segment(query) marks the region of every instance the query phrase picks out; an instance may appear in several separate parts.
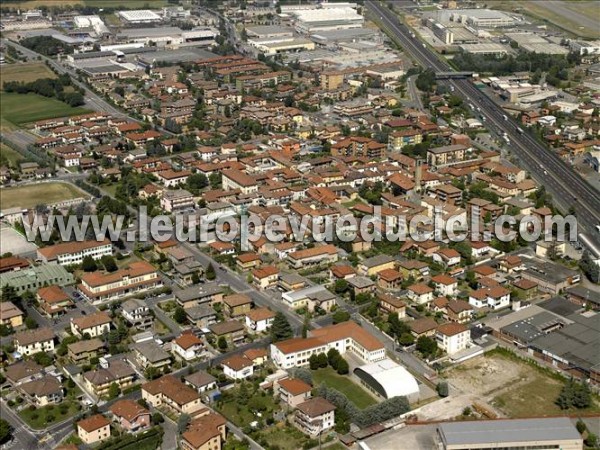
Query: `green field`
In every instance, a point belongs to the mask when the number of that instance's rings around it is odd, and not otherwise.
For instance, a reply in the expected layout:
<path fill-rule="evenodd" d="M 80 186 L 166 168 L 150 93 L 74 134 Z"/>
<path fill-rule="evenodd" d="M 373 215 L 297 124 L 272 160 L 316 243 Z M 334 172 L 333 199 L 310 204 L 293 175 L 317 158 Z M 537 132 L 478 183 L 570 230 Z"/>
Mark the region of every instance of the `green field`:
<path fill-rule="evenodd" d="M 41 78 L 56 78 L 56 74 L 49 69 L 44 63 L 32 63 L 30 64 L 15 64 L 3 65 L 0 71 L 0 79 L 2 83 L 14 81 L 21 81 L 27 83 L 34 81 Z"/>
<path fill-rule="evenodd" d="M 324 368 L 312 371 L 314 387 L 324 382 L 329 387 L 337 390 L 342 393 L 360 409 L 363 409 L 378 403 L 368 392 L 345 376 L 338 375 L 331 367 Z"/>
<path fill-rule="evenodd" d="M 32 428 L 37 429 L 42 429 L 53 424 L 61 422 L 75 415 L 82 407 L 75 401 L 66 400 L 60 405 L 49 405 L 32 410 L 27 407 L 19 412 L 19 416 Z"/>
<path fill-rule="evenodd" d="M 0 209 L 7 209 L 15 207 L 30 208 L 40 204 L 50 204 L 80 197 L 87 197 L 88 195 L 71 184 L 60 182 L 50 182 L 48 183 L 41 183 L 16 187 L 17 188 L 4 188 L 0 190 Z"/>
<path fill-rule="evenodd" d="M 2 100 L 0 103 L 0 122 L 3 129 L 9 129 L 33 122 L 53 118 L 70 116 L 88 113 L 89 110 L 79 107 L 71 107 L 64 103 L 55 99 L 43 97 L 32 93 L 28 94 L 2 93 Z"/>
<path fill-rule="evenodd" d="M 0 142 L 0 157 L 3 161 L 5 157 L 10 166 L 15 167 L 20 161 L 24 159 L 22 155 L 15 150 Z"/>

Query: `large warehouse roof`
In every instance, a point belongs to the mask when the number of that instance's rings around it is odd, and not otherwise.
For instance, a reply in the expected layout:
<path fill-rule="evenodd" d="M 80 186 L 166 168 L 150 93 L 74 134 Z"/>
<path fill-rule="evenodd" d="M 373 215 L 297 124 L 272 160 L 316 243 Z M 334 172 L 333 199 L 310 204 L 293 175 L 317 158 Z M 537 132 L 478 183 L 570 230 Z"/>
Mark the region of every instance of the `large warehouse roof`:
<path fill-rule="evenodd" d="M 407 370 L 390 359 L 385 359 L 380 361 L 362 366 L 354 370 L 356 375 L 386 398 L 391 398 L 397 396 L 405 396 L 412 399 L 419 394 L 419 387 L 416 380 Z"/>
<path fill-rule="evenodd" d="M 526 442 L 533 441 L 538 442 L 562 440 L 579 440 L 581 437 L 570 420 L 564 417 L 559 418 L 530 419 L 510 420 L 495 420 L 441 423 L 438 427 L 441 438 L 446 445 L 454 445 L 501 444 L 505 442 Z"/>

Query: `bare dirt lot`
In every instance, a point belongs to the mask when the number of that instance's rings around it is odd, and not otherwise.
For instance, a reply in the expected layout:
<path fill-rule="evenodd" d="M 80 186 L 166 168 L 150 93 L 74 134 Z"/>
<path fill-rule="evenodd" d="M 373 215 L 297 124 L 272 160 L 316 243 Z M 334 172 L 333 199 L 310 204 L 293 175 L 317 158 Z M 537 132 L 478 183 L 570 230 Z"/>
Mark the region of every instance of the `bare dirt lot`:
<path fill-rule="evenodd" d="M 553 403 L 559 394 L 564 383 L 561 379 L 556 377 L 537 367 L 507 355 L 496 353 L 473 359 L 449 371 L 447 375 L 449 383 L 454 387 L 459 399 L 461 394 L 471 396 L 474 400 L 502 416 L 515 418 L 522 417 L 559 415 L 576 411 L 562 411 Z M 579 410 L 580 413 L 593 413 L 598 411 L 600 406 L 596 400 L 593 406 L 585 410 Z"/>

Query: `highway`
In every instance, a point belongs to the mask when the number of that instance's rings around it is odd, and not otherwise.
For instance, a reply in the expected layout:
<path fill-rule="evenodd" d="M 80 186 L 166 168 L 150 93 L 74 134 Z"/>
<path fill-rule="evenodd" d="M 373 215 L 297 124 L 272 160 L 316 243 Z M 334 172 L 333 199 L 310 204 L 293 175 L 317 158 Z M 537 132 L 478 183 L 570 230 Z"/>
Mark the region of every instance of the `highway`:
<path fill-rule="evenodd" d="M 586 231 L 596 243 L 600 243 L 600 236 L 595 228 L 600 222 L 600 192 L 584 180 L 556 154 L 526 132 L 521 133 L 519 123 L 504 113 L 500 106 L 484 94 L 468 79 L 452 79 L 444 81 L 466 100 L 475 106 L 481 114 L 487 118 L 487 126 L 491 125 L 509 138 L 510 148 L 536 180 L 540 182 L 553 197 L 556 203 L 566 210 L 572 205 L 575 209 L 579 226 L 579 232 Z M 450 72 L 455 70 L 446 62 L 441 60 L 422 42 L 411 36 L 409 28 L 400 21 L 397 16 L 390 11 L 385 4 L 373 1 L 366 1 L 365 6 L 372 14 L 373 18 L 381 24 L 416 61 L 426 68 L 431 68 L 438 72 Z"/>

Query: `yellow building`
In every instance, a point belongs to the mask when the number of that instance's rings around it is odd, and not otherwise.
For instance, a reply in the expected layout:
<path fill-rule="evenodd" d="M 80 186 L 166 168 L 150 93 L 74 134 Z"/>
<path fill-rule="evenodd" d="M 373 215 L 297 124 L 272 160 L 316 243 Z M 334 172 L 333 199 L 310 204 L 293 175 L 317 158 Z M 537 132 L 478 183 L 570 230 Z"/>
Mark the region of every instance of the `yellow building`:
<path fill-rule="evenodd" d="M 2 325 L 11 326 L 12 328 L 16 328 L 23 325 L 23 319 L 24 315 L 22 311 L 11 302 L 8 301 L 0 303 L 0 321 Z"/>
<path fill-rule="evenodd" d="M 88 445 L 107 440 L 110 436 L 110 422 L 103 416 L 98 414 L 77 422 L 77 428 L 78 436 L 84 443 Z"/>

